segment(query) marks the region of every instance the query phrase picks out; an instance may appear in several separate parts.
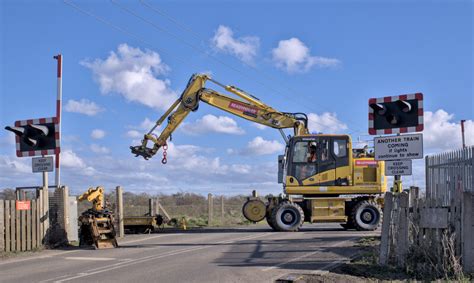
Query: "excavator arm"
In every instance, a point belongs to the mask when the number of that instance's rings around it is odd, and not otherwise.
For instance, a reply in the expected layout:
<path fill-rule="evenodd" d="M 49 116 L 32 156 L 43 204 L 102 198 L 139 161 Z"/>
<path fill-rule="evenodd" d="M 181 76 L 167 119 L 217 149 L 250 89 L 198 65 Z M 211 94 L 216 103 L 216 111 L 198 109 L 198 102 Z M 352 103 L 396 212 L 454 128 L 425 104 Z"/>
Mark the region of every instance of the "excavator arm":
<path fill-rule="evenodd" d="M 182 94 L 162 116 L 157 121 L 154 127 L 145 135 L 141 145 L 130 147 L 132 153 L 137 156 L 141 156 L 148 159 L 155 155 L 160 148 L 166 145 L 166 141 L 191 111 L 197 111 L 200 101 L 250 121 L 274 128 L 280 130 L 284 138 L 286 138 L 282 130 L 288 128 L 293 128 L 295 136 L 308 134 L 307 119 L 305 113 L 287 113 L 278 111 L 267 105 L 262 102 L 257 98 L 236 87 L 222 84 L 214 80 L 210 76 L 203 74 L 194 74 L 191 78 Z M 235 98 L 204 87 L 207 81 L 209 81 L 223 88 L 227 91 L 239 97 Z M 153 133 L 155 129 L 161 125 L 166 119 L 168 123 L 159 136 Z M 152 147 L 148 147 L 149 142 L 153 143 Z"/>
<path fill-rule="evenodd" d="M 78 197 L 79 202 L 87 200 L 88 201 L 93 203 L 93 209 L 97 211 L 104 209 L 104 191 L 103 187 L 99 186 L 100 187 L 92 188 L 92 187 L 88 189 L 88 190 Z"/>

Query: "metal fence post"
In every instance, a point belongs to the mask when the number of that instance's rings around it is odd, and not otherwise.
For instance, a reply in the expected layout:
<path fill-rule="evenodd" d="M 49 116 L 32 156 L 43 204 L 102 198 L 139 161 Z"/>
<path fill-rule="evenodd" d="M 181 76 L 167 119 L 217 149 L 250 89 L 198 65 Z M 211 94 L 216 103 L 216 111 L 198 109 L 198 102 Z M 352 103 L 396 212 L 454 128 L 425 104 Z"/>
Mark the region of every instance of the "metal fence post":
<path fill-rule="evenodd" d="M 116 214 L 118 233 L 117 232 L 118 237 L 123 238 L 124 236 L 124 229 L 123 210 L 123 190 L 121 186 L 117 186 L 116 189 Z"/>

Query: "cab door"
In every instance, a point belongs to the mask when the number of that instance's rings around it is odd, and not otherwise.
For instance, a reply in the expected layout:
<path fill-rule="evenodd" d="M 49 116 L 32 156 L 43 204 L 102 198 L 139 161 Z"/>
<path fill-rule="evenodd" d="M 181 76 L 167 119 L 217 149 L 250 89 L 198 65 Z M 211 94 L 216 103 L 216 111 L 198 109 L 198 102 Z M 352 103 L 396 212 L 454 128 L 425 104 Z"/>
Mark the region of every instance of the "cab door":
<path fill-rule="evenodd" d="M 335 185 L 336 177 L 336 161 L 334 156 L 332 153 L 331 142 L 331 138 L 322 136 L 320 139 L 318 145 L 318 170 L 317 181 L 318 185 L 324 186 Z"/>
<path fill-rule="evenodd" d="M 331 150 L 335 160 L 336 174 L 335 178 L 336 180 L 336 185 L 344 186 L 345 185 L 349 185 L 348 175 L 349 177 L 352 173 L 352 169 L 350 165 L 350 158 L 351 150 L 349 138 L 346 136 L 336 136 L 332 138 L 332 143 L 331 141 L 332 150 Z"/>

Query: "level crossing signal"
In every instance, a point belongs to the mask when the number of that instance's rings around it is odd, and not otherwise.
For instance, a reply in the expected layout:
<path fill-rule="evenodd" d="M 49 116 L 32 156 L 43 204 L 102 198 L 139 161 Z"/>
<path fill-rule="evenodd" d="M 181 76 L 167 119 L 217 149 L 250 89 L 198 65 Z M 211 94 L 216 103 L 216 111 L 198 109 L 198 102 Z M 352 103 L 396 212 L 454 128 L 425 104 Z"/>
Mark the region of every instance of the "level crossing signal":
<path fill-rule="evenodd" d="M 36 156 L 45 155 L 52 155 L 60 152 L 59 138 L 59 127 L 55 117 L 51 118 L 45 118 L 25 120 L 16 121 L 14 127 L 7 126 L 5 129 L 12 132 L 16 135 L 16 153 L 18 157 Z"/>
<path fill-rule="evenodd" d="M 391 96 L 379 98 L 373 98 L 369 99 L 369 134 L 373 135 L 418 132 L 423 131 L 423 93 L 415 93 L 396 96 Z"/>

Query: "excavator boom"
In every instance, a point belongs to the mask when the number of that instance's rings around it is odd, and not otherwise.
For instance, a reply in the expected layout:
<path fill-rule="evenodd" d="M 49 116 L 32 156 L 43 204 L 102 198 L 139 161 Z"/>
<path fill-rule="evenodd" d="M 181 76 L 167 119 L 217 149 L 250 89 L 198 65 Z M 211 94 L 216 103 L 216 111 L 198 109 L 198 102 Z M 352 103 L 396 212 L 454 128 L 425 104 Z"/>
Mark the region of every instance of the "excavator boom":
<path fill-rule="evenodd" d="M 194 74 L 190 79 L 183 93 L 157 121 L 154 127 L 145 135 L 141 145 L 130 147 L 132 153 L 137 156 L 141 156 L 148 159 L 155 155 L 160 148 L 165 145 L 167 140 L 190 112 L 197 110 L 200 101 L 250 121 L 280 130 L 293 127 L 295 136 L 308 134 L 307 117 L 305 113 L 287 113 L 278 111 L 267 105 L 254 96 L 234 86 L 226 85 L 219 83 L 206 74 Z M 211 82 L 238 97 L 232 97 L 204 87 L 207 81 Z M 161 125 L 166 119 L 168 123 L 159 136 L 153 133 L 155 129 Z M 149 140 L 153 144 L 152 147 L 148 147 Z"/>

